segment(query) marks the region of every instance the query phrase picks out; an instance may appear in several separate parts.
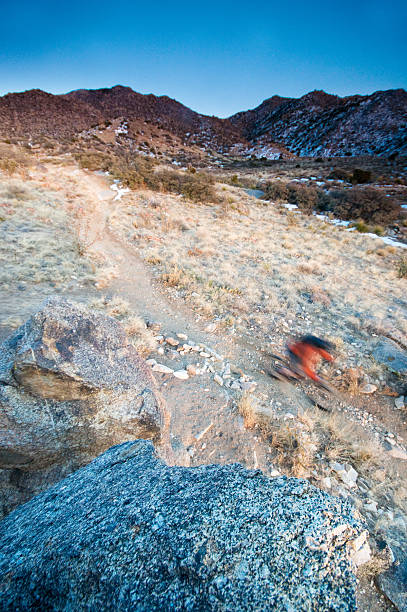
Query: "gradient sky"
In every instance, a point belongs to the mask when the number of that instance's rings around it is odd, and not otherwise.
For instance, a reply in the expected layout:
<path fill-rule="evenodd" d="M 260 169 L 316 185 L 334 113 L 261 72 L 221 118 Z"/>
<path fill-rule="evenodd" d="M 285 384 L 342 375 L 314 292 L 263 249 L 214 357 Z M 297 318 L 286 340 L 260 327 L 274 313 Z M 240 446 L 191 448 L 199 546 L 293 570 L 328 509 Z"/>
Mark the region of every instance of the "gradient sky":
<path fill-rule="evenodd" d="M 139 1 L 71 0 L 58 5 L 57 0 L 2 0 L 0 31 L 0 94 L 37 88 L 53 93 L 64 93 L 74 89 L 108 87 L 118 84 L 128 85 L 138 92 L 169 96 L 204 114 L 224 116 L 253 107 L 275 94 L 298 97 L 316 88 L 340 95 L 365 94 L 381 89 L 407 87 L 407 1 L 362 0 L 284 1 L 253 2 L 229 1 L 183 2 Z"/>

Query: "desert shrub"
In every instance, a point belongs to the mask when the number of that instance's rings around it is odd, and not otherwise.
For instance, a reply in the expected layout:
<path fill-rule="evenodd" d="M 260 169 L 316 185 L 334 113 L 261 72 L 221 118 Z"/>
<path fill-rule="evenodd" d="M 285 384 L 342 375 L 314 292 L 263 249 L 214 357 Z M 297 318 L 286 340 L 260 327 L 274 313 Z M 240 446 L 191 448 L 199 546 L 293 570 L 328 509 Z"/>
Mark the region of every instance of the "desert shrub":
<path fill-rule="evenodd" d="M 310 213 L 316 208 L 318 201 L 318 194 L 317 189 L 313 186 L 308 186 L 294 183 L 288 185 L 288 202 L 296 205 L 305 212 Z"/>
<path fill-rule="evenodd" d="M 331 193 L 332 201 L 332 210 L 337 217 L 348 220 L 359 219 L 376 224 L 382 224 L 387 225 L 396 219 L 399 215 L 399 205 L 393 198 L 387 197 L 380 191 L 371 187 L 363 188 L 356 188 L 344 190 L 338 190 Z"/>
<path fill-rule="evenodd" d="M 217 197 L 213 178 L 202 172 L 198 172 L 194 174 L 184 173 L 169 169 L 163 169 L 145 178 L 146 186 L 154 190 L 181 194 L 193 201 L 200 202 L 217 202 Z"/>
<path fill-rule="evenodd" d="M 271 181 L 266 183 L 261 187 L 264 192 L 264 198 L 269 200 L 276 201 L 287 201 L 288 197 L 288 189 L 286 183 L 279 181 Z"/>
<path fill-rule="evenodd" d="M 358 220 L 353 226 L 358 232 L 363 233 L 368 233 L 370 230 L 368 225 L 362 220 Z"/>
<path fill-rule="evenodd" d="M 328 176 L 329 179 L 340 180 L 346 181 L 348 182 L 350 181 L 350 177 L 349 173 L 345 170 L 340 168 L 333 168 L 329 175 Z"/>
<path fill-rule="evenodd" d="M 217 196 L 214 185 L 214 179 L 204 172 L 182 172 L 171 169 L 163 169 L 156 172 L 156 161 L 135 155 L 110 155 L 99 152 L 83 152 L 75 156 L 80 166 L 87 169 L 108 171 L 112 176 L 131 189 L 135 189 L 144 187 L 157 191 L 181 194 L 190 199 L 197 202 L 217 202 Z"/>
<path fill-rule="evenodd" d="M 397 265 L 397 274 L 399 278 L 407 278 L 407 257 L 403 256 L 398 260 Z"/>
<path fill-rule="evenodd" d="M 85 168 L 93 171 L 100 170 L 107 170 L 111 159 L 107 154 L 95 151 L 85 151 L 87 152 L 82 152 L 75 155 L 75 158 L 81 168 Z"/>
<path fill-rule="evenodd" d="M 0 159 L 0 169 L 3 173 L 4 172 L 10 176 L 14 174 L 18 167 L 18 162 L 14 159 L 6 158 L 2 158 L 4 159 Z"/>
<path fill-rule="evenodd" d="M 19 147 L 13 147 L 6 144 L 0 144 L 0 171 L 1 171 L 10 176 L 19 171 L 24 171 L 30 164 L 30 157 Z"/>
<path fill-rule="evenodd" d="M 367 183 L 371 182 L 372 176 L 372 175 L 371 171 L 357 168 L 356 167 L 353 171 L 351 178 L 351 182 L 355 184 Z"/>

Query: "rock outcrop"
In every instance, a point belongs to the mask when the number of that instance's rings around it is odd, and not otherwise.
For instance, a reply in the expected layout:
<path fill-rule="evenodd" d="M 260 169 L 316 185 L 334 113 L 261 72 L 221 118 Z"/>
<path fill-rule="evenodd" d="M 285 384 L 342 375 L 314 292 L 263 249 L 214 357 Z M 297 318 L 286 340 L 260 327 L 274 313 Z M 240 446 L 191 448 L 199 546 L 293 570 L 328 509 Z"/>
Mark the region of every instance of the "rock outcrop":
<path fill-rule="evenodd" d="M 91 463 L 17 509 L 0 523 L 0 590 L 3 610 L 28 609 L 123 611 L 134 610 L 355 610 L 355 579 L 351 553 L 363 544 L 365 534 L 349 501 L 333 497 L 302 480 L 285 478 L 269 479 L 259 471 L 247 470 L 238 464 L 201 466 L 197 468 L 169 467 L 156 457 L 152 442 L 138 440 L 113 447 Z"/>
<path fill-rule="evenodd" d="M 73 470 L 86 463 L 114 444 L 139 437 L 158 439 L 167 422 L 164 405 L 149 368 L 131 345 L 122 328 L 114 319 L 90 311 L 59 298 L 52 298 L 0 347 L 0 478 L 4 513 Z"/>

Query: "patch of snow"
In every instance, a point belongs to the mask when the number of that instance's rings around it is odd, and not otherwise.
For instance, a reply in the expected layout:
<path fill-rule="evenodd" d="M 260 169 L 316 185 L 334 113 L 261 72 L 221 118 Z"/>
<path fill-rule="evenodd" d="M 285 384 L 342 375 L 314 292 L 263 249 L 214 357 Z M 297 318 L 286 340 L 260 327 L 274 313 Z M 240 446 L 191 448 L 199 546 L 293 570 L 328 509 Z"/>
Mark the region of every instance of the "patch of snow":
<path fill-rule="evenodd" d="M 283 206 L 289 210 L 294 211 L 292 210 L 298 209 L 298 206 L 294 204 L 286 203 L 284 203 Z M 299 210 L 298 212 L 300 212 Z"/>
<path fill-rule="evenodd" d="M 117 192 L 115 198 L 114 196 L 114 201 L 120 200 L 124 194 L 130 192 L 130 188 L 125 188 L 119 187 L 121 186 L 117 184 L 118 182 L 119 181 L 115 180 L 113 185 L 109 186 L 112 190 Z"/>

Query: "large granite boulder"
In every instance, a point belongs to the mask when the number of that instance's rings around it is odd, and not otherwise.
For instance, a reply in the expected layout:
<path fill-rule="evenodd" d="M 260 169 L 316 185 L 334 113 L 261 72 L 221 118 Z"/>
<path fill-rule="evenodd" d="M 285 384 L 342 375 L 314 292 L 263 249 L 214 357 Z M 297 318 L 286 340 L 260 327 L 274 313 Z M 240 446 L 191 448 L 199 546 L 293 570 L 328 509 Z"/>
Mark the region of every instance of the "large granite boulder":
<path fill-rule="evenodd" d="M 259 471 L 248 470 L 237 464 L 224 466 L 212 465 L 194 468 L 170 467 L 157 458 L 151 442 L 138 440 L 113 447 L 91 463 L 17 509 L 0 523 L 0 593 L 2 610 L 40 610 L 157 611 L 234 610 L 279 611 L 324 610 L 347 611 L 356 609 L 354 566 L 350 556 L 363 544 L 366 535 L 349 501 L 332 497 L 303 480 L 282 478 L 269 479 Z"/>
<path fill-rule="evenodd" d="M 0 347 L 0 471 L 0 485 L 3 495 L 3 512 L 7 512 L 14 506 L 73 470 L 86 463 L 114 444 L 139 437 L 158 439 L 162 430 L 168 425 L 163 403 L 150 370 L 131 344 L 119 323 L 111 318 L 91 311 L 60 298 L 52 298 Z"/>

